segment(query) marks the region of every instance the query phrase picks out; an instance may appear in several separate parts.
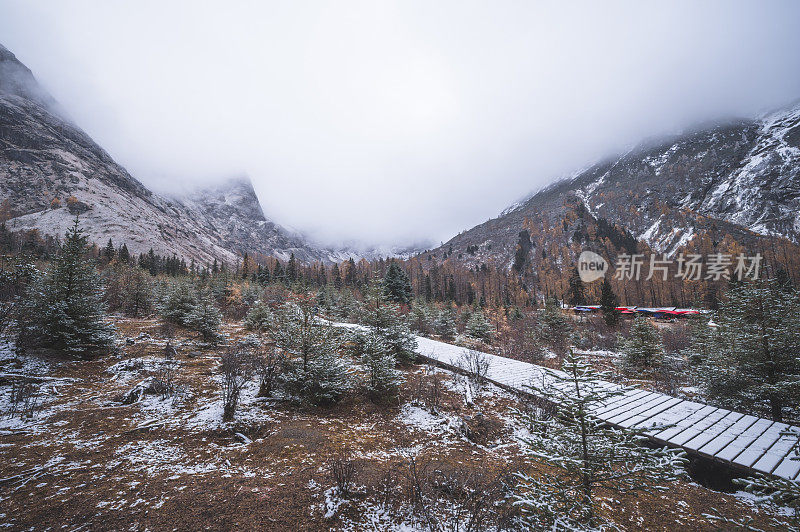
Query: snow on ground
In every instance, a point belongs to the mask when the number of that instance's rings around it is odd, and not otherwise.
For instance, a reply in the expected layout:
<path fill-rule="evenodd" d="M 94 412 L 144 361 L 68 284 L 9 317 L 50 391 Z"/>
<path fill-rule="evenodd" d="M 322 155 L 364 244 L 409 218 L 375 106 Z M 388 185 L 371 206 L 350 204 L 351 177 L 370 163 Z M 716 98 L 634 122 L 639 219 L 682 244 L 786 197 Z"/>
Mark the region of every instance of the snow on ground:
<path fill-rule="evenodd" d="M 458 416 L 445 414 L 435 415 L 421 407 L 407 403 L 402 406 L 397 418 L 399 422 L 407 426 L 423 431 L 444 436 L 456 435 L 460 435 L 463 426 L 463 422 Z"/>

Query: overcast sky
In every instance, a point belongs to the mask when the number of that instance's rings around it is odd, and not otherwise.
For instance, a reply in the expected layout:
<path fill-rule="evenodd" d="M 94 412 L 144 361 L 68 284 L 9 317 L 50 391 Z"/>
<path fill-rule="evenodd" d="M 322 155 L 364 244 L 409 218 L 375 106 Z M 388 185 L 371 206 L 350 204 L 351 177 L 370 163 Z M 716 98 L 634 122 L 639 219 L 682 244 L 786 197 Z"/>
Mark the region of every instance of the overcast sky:
<path fill-rule="evenodd" d="M 442 241 L 493 216 L 521 196 L 604 155 L 618 152 L 646 137 L 665 134 L 720 117 L 753 115 L 800 98 L 800 2 L 513 2 L 491 1 L 241 2 L 85 1 L 53 2 L 0 0 L 0 41 L 23 61 L 77 122 L 137 178 L 157 190 L 245 173 L 252 179 L 268 217 L 326 241 L 357 239 L 375 244 L 396 244 L 419 240 Z"/>

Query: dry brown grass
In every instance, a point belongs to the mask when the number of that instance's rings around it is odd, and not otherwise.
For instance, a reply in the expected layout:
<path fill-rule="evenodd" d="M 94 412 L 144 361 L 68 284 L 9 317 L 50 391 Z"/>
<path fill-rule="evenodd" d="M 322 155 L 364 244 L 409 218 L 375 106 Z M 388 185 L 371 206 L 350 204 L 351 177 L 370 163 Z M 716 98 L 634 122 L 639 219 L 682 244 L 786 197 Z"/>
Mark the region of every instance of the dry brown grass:
<path fill-rule="evenodd" d="M 50 375 L 75 380 L 61 384 L 48 409 L 61 404 L 62 408 L 31 427 L 0 432 L 0 479 L 23 476 L 0 484 L 3 521 L 13 529 L 82 528 L 94 530 L 134 529 L 289 530 L 335 530 L 343 521 L 358 522 L 365 504 L 376 504 L 389 492 L 394 506 L 403 504 L 398 475 L 404 463 L 397 450 L 418 447 L 418 460 L 435 462 L 437 467 L 482 472 L 523 469 L 547 475 L 547 467 L 523 460 L 516 445 L 500 445 L 512 441 L 506 419 L 516 400 L 508 394 L 485 394 L 469 408 L 458 393 L 445 388 L 441 408 L 445 414 L 474 418 L 479 409 L 483 416 L 473 442 L 455 435 L 445 438 L 398 422 L 399 405 L 377 405 L 354 393 L 336 406 L 324 409 L 299 406 L 287 401 L 264 401 L 249 405 L 249 415 L 225 426 L 192 427 L 186 420 L 219 399 L 219 388 L 211 379 L 219 363 L 218 351 L 193 344 L 193 336 L 178 330 L 172 343 L 177 346 L 182 367 L 178 378 L 192 393 L 175 410 L 174 420 L 148 430 L 133 430 L 158 414 L 144 410 L 143 404 L 121 405 L 116 399 L 133 383 L 113 379 L 107 368 L 126 359 L 162 357 L 163 344 L 158 323 L 148 320 L 122 320 L 117 324 L 122 336 L 136 337 L 144 331 L 154 338 L 126 347 L 121 357 L 58 364 Z M 730 517 L 755 515 L 763 527 L 768 517 L 736 498 L 682 481 L 662 495 L 631 494 L 601 510 L 630 530 L 714 530 L 713 526 L 698 515 L 714 506 Z M 358 484 L 365 487 L 331 519 L 323 519 L 322 492 L 332 487 L 326 468 L 330 458 L 346 450 L 358 462 Z M 411 401 L 418 367 L 409 367 L 398 403 Z M 244 332 L 228 324 L 226 331 L 234 340 Z M 253 442 L 242 446 L 234 433 L 243 432 Z M 141 453 L 166 453 L 163 460 L 145 458 Z M 200 356 L 188 358 L 188 353 L 200 351 Z"/>

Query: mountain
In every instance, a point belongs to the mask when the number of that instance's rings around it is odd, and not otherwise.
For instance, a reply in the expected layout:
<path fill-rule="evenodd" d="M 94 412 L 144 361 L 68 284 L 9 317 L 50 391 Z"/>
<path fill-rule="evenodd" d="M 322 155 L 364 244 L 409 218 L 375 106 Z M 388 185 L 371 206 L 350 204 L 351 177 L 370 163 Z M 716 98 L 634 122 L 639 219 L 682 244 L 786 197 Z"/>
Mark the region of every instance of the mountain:
<path fill-rule="evenodd" d="M 102 246 L 110 237 L 117 246 L 124 242 L 133 253 L 145 253 L 151 248 L 160 255 L 174 254 L 204 263 L 217 259 L 231 263 L 246 251 L 287 259 L 293 252 L 300 261 L 336 261 L 363 256 L 349 249 L 325 249 L 267 219 L 248 178 L 236 178 L 180 196 L 155 194 L 132 176 L 84 132 L 70 120 L 52 97 L 38 84 L 30 70 L 0 44 L 0 200 L 5 206 L 8 227 L 13 230 L 36 229 L 45 234 L 61 236 L 77 214 L 91 240 Z"/>
<path fill-rule="evenodd" d="M 471 266 L 491 261 L 511 268 L 521 246 L 525 254 L 534 247 L 541 249 L 554 242 L 567 246 L 604 235 L 617 244 L 612 248 L 635 250 L 639 245 L 661 253 L 672 254 L 704 236 L 717 243 L 726 237 L 746 247 L 756 245 L 764 237 L 782 237 L 796 244 L 800 239 L 800 103 L 752 120 L 738 120 L 715 124 L 667 139 L 646 142 L 623 154 L 597 163 L 553 184 L 505 210 L 499 216 L 458 235 L 439 248 L 425 253 L 440 260 L 449 258 Z"/>

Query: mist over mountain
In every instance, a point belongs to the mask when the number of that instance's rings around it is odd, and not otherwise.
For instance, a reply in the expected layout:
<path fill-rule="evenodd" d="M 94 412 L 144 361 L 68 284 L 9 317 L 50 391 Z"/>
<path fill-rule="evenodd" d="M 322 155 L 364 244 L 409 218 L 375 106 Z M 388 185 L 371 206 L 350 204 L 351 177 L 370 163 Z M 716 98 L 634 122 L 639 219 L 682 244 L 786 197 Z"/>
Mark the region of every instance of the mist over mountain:
<path fill-rule="evenodd" d="M 800 238 L 800 101 L 790 106 L 751 120 L 724 121 L 669 138 L 650 139 L 620 155 L 602 160 L 537 192 L 504 210 L 499 216 L 458 235 L 439 248 L 425 254 L 470 264 L 479 264 L 490 260 L 511 267 L 522 239 L 519 233 L 536 234 L 533 245 L 541 249 L 554 241 L 567 248 L 581 240 L 584 228 L 573 215 L 577 212 L 619 231 L 634 244 L 638 243 L 656 252 L 673 255 L 694 240 L 707 236 L 717 243 L 727 235 L 753 248 L 760 237 L 781 237 L 797 243 Z M 534 262 L 543 259 L 533 254 Z"/>
<path fill-rule="evenodd" d="M 31 72 L 7 49 L 0 47 L 0 202 L 5 202 L 10 219 L 5 223 L 12 230 L 38 229 L 44 234 L 60 237 L 77 214 L 91 240 L 101 245 L 110 239 L 117 245 L 126 244 L 132 253 L 145 253 L 152 249 L 159 254 L 168 256 L 173 254 L 206 263 L 217 260 L 233 263 L 246 252 L 287 259 L 293 254 L 300 261 L 338 261 L 363 255 L 348 249 L 329 249 L 309 243 L 303 236 L 284 228 L 266 217 L 250 180 L 245 177 L 229 179 L 204 188 L 195 187 L 180 195 L 160 195 L 153 193 L 118 164 L 82 130 L 65 117 L 59 105 L 36 81 Z"/>

